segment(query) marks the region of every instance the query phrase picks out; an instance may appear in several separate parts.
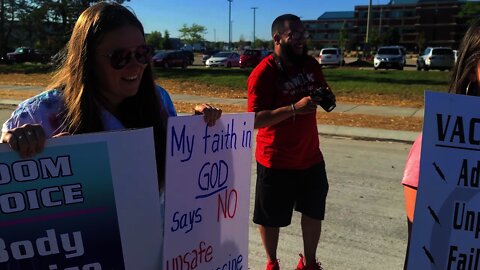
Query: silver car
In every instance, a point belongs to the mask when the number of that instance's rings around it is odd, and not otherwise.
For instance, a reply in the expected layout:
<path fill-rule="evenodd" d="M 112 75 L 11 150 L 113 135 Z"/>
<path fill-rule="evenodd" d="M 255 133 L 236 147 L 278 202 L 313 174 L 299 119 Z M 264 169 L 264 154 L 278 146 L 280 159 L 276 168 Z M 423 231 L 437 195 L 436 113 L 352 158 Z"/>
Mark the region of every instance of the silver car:
<path fill-rule="evenodd" d="M 377 52 L 374 58 L 374 69 L 376 70 L 380 68 L 391 69 L 389 68 L 403 70 L 405 62 L 405 58 L 403 52 L 399 46 L 387 46 L 385 47 L 380 47 Z"/>
<path fill-rule="evenodd" d="M 448 70 L 452 69 L 454 65 L 455 61 L 455 57 L 454 52 L 451 48 L 443 47 L 427 47 L 423 54 L 418 57 L 416 65 L 417 70 L 423 70 L 427 71 L 431 69 Z"/>

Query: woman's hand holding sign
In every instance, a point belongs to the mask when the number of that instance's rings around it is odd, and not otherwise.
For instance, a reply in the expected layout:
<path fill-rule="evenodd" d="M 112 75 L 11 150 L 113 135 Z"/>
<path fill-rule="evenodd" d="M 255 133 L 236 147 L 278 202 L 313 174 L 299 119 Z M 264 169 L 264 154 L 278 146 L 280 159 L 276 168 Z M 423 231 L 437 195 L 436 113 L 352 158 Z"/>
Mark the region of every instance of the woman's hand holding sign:
<path fill-rule="evenodd" d="M 27 158 L 35 155 L 43 150 L 45 144 L 46 138 L 43 128 L 38 124 L 25 124 L 20 127 L 9 130 L 3 133 L 1 138 L 1 142 L 9 144 L 12 149 L 19 153 L 22 158 Z"/>

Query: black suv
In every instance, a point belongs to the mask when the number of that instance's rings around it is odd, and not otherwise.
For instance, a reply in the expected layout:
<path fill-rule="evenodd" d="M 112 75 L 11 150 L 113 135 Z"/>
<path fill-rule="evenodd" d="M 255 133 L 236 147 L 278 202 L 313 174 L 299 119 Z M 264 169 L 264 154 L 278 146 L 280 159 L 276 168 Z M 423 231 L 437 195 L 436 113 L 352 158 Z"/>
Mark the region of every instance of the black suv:
<path fill-rule="evenodd" d="M 180 67 L 184 69 L 190 64 L 190 59 L 182 52 L 184 51 L 161 51 L 154 55 L 152 59 L 153 65 L 156 67 L 168 68 L 173 67 Z"/>
<path fill-rule="evenodd" d="M 34 62 L 39 62 L 44 64 L 49 62 L 49 58 L 50 58 L 48 54 L 33 49 L 28 47 L 19 47 L 13 52 L 7 53 L 6 56 L 6 60 L 12 63 Z"/>
<path fill-rule="evenodd" d="M 194 53 L 192 51 L 182 50 L 181 51 L 189 60 L 189 65 L 193 65 L 194 61 Z"/>

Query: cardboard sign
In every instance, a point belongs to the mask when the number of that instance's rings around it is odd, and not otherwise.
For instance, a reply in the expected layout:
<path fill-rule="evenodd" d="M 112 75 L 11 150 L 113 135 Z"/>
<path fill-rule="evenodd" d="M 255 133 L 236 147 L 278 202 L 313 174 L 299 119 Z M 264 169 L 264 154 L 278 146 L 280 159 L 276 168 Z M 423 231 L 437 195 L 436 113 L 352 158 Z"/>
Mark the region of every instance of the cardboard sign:
<path fill-rule="evenodd" d="M 162 221 L 159 214 L 161 207 L 159 198 L 152 129 L 137 130 L 68 136 L 47 141 L 47 145 L 43 152 L 31 158 L 22 159 L 5 144 L 0 144 L 0 269 L 78 270 L 123 269 L 133 270 L 144 269 L 159 269 L 161 261 Z"/>
<path fill-rule="evenodd" d="M 196 269 L 247 269 L 248 259 L 248 237 L 250 186 L 252 159 L 253 113 L 223 115 L 213 127 L 206 126 L 202 116 L 179 117 L 169 118 L 167 142 L 166 192 L 164 259 L 163 270 Z"/>
<path fill-rule="evenodd" d="M 420 177 L 418 189 L 409 257 L 408 269 L 480 269 L 480 153 L 480 114 L 478 110 L 480 99 L 476 97 L 440 93 L 426 92 L 425 112 L 420 169 Z"/>

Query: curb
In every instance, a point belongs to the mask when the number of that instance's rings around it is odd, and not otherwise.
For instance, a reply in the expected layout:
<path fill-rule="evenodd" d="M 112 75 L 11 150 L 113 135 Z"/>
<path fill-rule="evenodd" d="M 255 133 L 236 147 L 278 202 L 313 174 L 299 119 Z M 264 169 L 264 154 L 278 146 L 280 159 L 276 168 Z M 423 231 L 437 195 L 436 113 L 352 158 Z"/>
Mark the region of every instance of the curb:
<path fill-rule="evenodd" d="M 344 126 L 322 125 L 317 125 L 320 135 L 332 136 L 347 137 L 355 139 L 364 140 L 376 140 L 398 142 L 413 143 L 419 134 L 421 132 L 404 131 L 367 128 L 352 127 Z"/>

